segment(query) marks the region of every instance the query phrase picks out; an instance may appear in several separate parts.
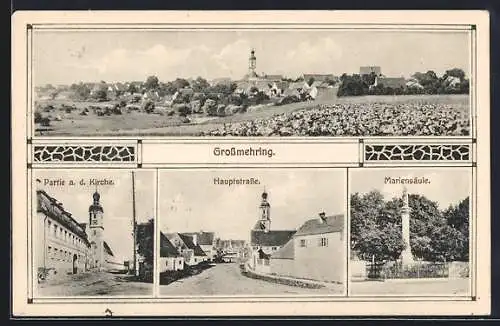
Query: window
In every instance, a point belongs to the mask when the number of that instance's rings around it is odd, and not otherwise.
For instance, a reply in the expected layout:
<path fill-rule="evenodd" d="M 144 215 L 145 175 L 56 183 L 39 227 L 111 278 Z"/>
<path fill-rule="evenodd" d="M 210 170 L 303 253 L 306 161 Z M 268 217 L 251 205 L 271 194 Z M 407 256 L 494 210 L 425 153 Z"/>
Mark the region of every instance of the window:
<path fill-rule="evenodd" d="M 301 239 L 303 240 L 300 240 L 300 247 L 307 247 L 307 243 L 305 239 Z"/>
<path fill-rule="evenodd" d="M 51 257 L 52 253 L 52 249 L 51 246 L 48 246 L 47 253 L 47 255 L 49 259 L 53 257 Z"/>
<path fill-rule="evenodd" d="M 49 219 L 47 226 L 47 228 L 50 235 L 51 227 L 51 222 Z"/>
<path fill-rule="evenodd" d="M 277 247 L 272 247 L 273 252 L 274 251 L 277 250 Z"/>
<path fill-rule="evenodd" d="M 53 236 L 56 237 L 57 237 L 57 225 L 54 224 L 53 231 Z"/>
<path fill-rule="evenodd" d="M 319 239 L 319 246 L 322 247 L 327 247 L 328 245 L 328 238 L 324 237 L 323 237 Z"/>
<path fill-rule="evenodd" d="M 96 230 L 93 230 L 93 235 L 96 236 Z"/>
<path fill-rule="evenodd" d="M 68 234 L 66 230 L 64 232 L 64 240 L 67 241 L 68 239 Z"/>
<path fill-rule="evenodd" d="M 63 238 L 63 230 L 61 226 L 59 229 L 59 237 L 62 238 Z"/>

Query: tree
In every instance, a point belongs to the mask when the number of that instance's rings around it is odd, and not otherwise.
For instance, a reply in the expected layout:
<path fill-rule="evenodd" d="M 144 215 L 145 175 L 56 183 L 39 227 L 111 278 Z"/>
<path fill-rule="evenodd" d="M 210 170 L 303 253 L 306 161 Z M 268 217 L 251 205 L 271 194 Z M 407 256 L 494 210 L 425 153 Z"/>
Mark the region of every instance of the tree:
<path fill-rule="evenodd" d="M 172 83 L 176 91 L 180 89 L 185 88 L 190 86 L 190 84 L 186 79 L 178 78 Z"/>
<path fill-rule="evenodd" d="M 149 219 L 147 222 L 136 229 L 137 231 L 136 237 L 137 241 L 137 253 L 144 257 L 146 263 L 153 264 L 154 254 L 153 252 L 154 248 L 154 219 Z"/>
<path fill-rule="evenodd" d="M 374 257 L 376 261 L 393 260 L 397 259 L 404 248 L 404 244 L 401 233 L 401 227 L 396 218 L 396 201 L 386 203 L 382 194 L 378 191 L 372 191 L 364 195 L 357 193 L 351 195 L 351 248 L 356 251 L 361 259 L 370 260 Z"/>
<path fill-rule="evenodd" d="M 444 79 L 445 79 L 450 76 L 458 78 L 462 81 L 465 79 L 465 73 L 462 69 L 456 68 L 452 68 L 454 69 L 446 70 L 443 78 Z"/>
<path fill-rule="evenodd" d="M 364 81 L 362 80 L 361 76 L 356 74 L 351 76 L 344 74 L 341 77 L 341 83 L 338 90 L 337 95 L 340 96 L 357 96 L 366 95 L 369 89 L 369 85 Z"/>
<path fill-rule="evenodd" d="M 439 79 L 434 71 L 430 70 L 425 73 L 418 72 L 413 75 L 412 77 L 416 79 L 420 85 L 424 88 L 425 92 L 429 94 L 434 94 L 438 93 L 438 90 L 441 85 L 440 79 Z"/>
<path fill-rule="evenodd" d="M 139 91 L 136 85 L 132 83 L 130 83 L 127 89 L 127 93 L 128 92 L 132 94 L 134 94 L 138 92 Z"/>
<path fill-rule="evenodd" d="M 314 77 L 310 77 L 307 83 L 309 86 L 312 86 L 315 80 Z"/>
<path fill-rule="evenodd" d="M 154 76 L 150 76 L 148 77 L 147 78 L 145 83 L 144 84 L 144 88 L 145 86 L 146 90 L 153 90 L 157 89 L 159 85 L 159 81 L 158 77 Z"/>
<path fill-rule="evenodd" d="M 193 83 L 192 87 L 195 92 L 206 92 L 210 87 L 210 85 L 207 80 L 201 77 L 197 77 L 197 78 Z"/>

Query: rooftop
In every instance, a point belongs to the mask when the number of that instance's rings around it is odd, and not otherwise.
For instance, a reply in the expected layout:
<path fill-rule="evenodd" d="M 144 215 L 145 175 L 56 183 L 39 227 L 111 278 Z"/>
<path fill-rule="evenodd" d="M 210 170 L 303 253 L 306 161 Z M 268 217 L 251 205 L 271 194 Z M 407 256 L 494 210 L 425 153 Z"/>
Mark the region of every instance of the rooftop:
<path fill-rule="evenodd" d="M 328 233 L 337 232 L 342 232 L 344 228 L 344 214 L 336 214 L 338 215 L 325 216 L 325 220 L 321 221 L 320 217 L 313 218 L 305 222 L 298 230 L 295 236 L 307 235 Z"/>
<path fill-rule="evenodd" d="M 176 248 L 173 245 L 168 239 L 161 231 L 160 233 L 160 257 L 179 257 L 180 255 Z"/>
<path fill-rule="evenodd" d="M 251 245 L 268 246 L 282 246 L 286 244 L 292 237 L 296 232 L 295 230 L 273 230 L 266 232 L 259 230 L 251 230 Z"/>

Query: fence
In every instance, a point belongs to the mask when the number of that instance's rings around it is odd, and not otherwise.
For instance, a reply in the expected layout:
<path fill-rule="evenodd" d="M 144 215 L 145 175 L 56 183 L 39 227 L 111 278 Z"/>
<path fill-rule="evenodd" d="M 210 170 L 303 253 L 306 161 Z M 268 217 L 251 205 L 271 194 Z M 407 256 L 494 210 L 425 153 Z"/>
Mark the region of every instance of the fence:
<path fill-rule="evenodd" d="M 366 267 L 366 274 L 369 279 L 391 279 L 414 278 L 449 278 L 449 263 L 443 263 L 417 262 L 410 265 L 404 266 L 399 262 L 393 263 L 368 263 Z"/>

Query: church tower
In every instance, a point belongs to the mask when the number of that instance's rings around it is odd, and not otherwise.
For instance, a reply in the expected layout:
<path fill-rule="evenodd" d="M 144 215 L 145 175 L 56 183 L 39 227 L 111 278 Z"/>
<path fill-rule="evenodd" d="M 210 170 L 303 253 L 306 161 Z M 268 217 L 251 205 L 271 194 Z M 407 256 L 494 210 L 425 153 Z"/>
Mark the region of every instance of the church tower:
<path fill-rule="evenodd" d="M 268 201 L 268 194 L 264 189 L 264 191 L 261 196 L 261 202 L 259 206 L 260 217 L 254 229 L 257 230 L 261 230 L 265 232 L 269 232 L 270 230 L 271 225 L 270 208 L 270 204 Z"/>
<path fill-rule="evenodd" d="M 257 75 L 255 71 L 256 69 L 256 60 L 255 51 L 256 50 L 252 49 L 250 54 L 249 61 L 249 70 L 248 75 L 249 79 L 256 79 L 257 77 Z"/>
<path fill-rule="evenodd" d="M 103 209 L 100 203 L 100 194 L 96 191 L 93 195 L 93 203 L 89 207 L 89 239 L 92 247 L 93 257 L 93 266 L 101 270 L 104 265 L 104 240 Z"/>

